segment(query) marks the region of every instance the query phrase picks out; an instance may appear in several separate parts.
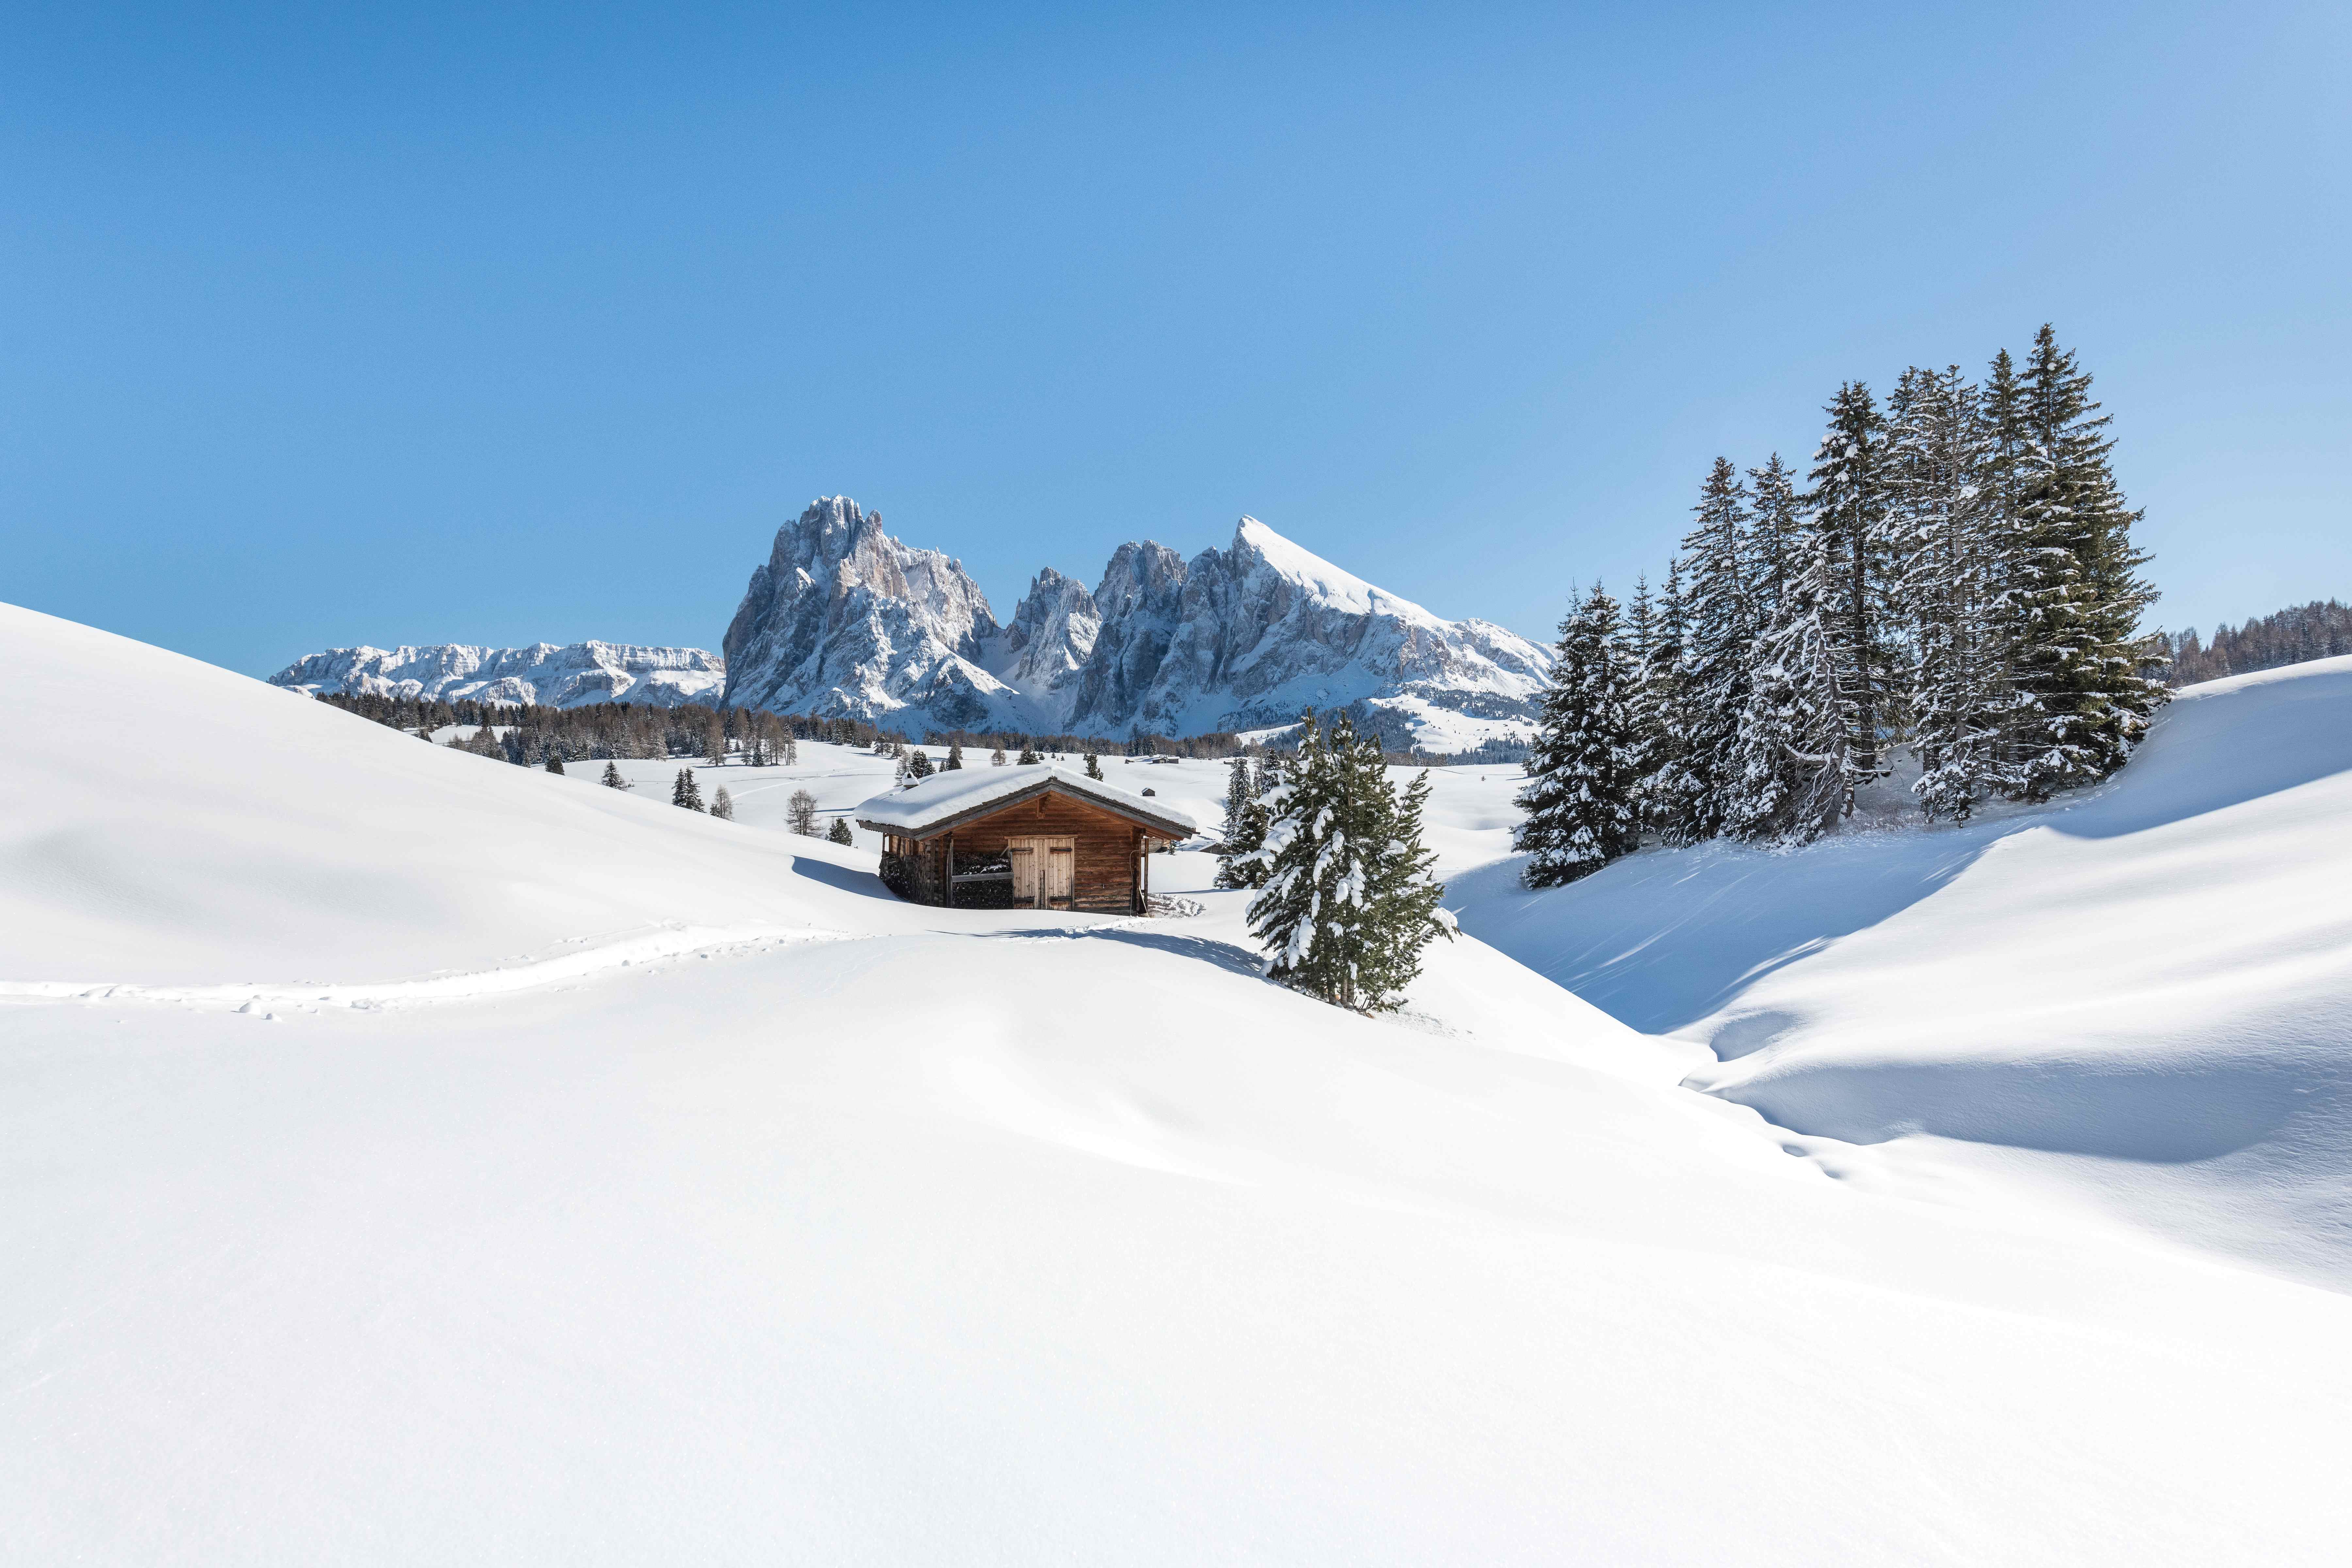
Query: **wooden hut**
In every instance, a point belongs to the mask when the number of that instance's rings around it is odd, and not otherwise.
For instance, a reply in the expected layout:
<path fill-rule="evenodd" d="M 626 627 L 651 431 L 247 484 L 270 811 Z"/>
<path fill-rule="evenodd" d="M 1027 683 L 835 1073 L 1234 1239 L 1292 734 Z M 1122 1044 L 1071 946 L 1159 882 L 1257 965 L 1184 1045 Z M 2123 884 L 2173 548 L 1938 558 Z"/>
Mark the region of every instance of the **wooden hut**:
<path fill-rule="evenodd" d="M 1158 847 L 1192 837 L 1197 827 L 1189 816 L 1148 797 L 1048 764 L 1022 767 L 969 768 L 943 773 L 868 800 L 853 813 L 860 825 L 886 838 L 880 873 L 886 883 L 909 902 L 959 907 L 1061 909 L 1125 915 L 1145 913 L 1149 891 L 1149 857 Z"/>

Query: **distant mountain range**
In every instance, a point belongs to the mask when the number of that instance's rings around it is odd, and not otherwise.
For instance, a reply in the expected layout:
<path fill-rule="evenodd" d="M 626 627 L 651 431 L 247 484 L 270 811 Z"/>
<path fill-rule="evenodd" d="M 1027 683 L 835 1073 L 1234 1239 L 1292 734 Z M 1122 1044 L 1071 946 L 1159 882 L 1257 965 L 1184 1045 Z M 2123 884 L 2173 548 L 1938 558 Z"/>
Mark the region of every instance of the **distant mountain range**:
<path fill-rule="evenodd" d="M 592 641 L 563 646 L 542 643 L 515 649 L 449 644 L 385 649 L 365 647 L 330 649 L 306 657 L 269 678 L 274 685 L 310 691 L 574 707 L 610 701 L 670 707 L 691 703 L 716 705 L 726 679 L 723 660 L 701 649 L 644 647 Z"/>
<path fill-rule="evenodd" d="M 1292 724 L 1303 709 L 1348 710 L 1394 744 L 1457 753 L 1528 733 L 1552 660 L 1549 649 L 1484 620 L 1447 620 L 1340 570 L 1254 519 L 1242 518 L 1229 545 L 1185 559 L 1156 542 L 1119 544 L 1094 589 L 1053 569 L 1039 571 L 1009 622 L 999 622 L 977 584 L 945 552 L 902 543 L 849 497 L 821 498 L 777 531 L 769 560 L 756 569 L 718 656 L 700 650 L 592 643 L 501 650 L 463 646 L 332 649 L 300 660 L 270 679 L 297 689 L 575 705 L 604 701 L 729 704 L 866 720 L 912 734 L 959 730 L 1115 735 L 1254 731 Z"/>

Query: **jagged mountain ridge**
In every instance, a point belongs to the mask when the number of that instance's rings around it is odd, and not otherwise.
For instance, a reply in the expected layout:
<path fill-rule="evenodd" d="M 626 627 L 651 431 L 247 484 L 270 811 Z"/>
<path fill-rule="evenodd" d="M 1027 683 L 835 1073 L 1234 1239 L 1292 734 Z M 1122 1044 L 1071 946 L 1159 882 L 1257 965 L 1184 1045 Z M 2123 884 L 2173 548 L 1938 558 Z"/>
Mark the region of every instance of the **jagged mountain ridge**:
<path fill-rule="evenodd" d="M 567 708 L 614 701 L 661 707 L 717 704 L 725 680 L 724 660 L 707 650 L 588 641 L 569 645 L 541 643 L 515 649 L 450 644 L 378 648 L 365 646 L 329 649 L 305 657 L 268 679 L 273 685 L 319 694 L 332 693 L 533 704 Z"/>
<path fill-rule="evenodd" d="M 856 717 L 913 731 L 977 729 L 1178 735 L 1287 725 L 1303 708 L 1351 709 L 1397 743 L 1455 752 L 1528 730 L 1551 662 L 1549 649 L 1483 620 L 1448 621 L 1334 566 L 1253 518 L 1241 519 L 1230 545 L 1186 559 L 1151 541 L 1119 544 L 1094 591 L 1054 569 L 1040 571 L 1010 622 L 1001 625 L 958 560 L 898 542 L 852 500 L 823 497 L 779 531 L 769 563 L 756 569 L 726 641 L 729 703 Z"/>

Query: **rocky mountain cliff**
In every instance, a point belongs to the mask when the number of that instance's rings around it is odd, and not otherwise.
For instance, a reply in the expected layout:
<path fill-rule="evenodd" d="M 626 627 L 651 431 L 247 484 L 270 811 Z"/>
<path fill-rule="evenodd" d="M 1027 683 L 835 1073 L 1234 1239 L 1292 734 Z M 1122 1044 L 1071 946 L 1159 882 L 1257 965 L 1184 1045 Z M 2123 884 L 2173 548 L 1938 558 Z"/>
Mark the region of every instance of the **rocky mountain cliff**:
<path fill-rule="evenodd" d="M 620 701 L 660 707 L 717 703 L 726 677 L 723 660 L 704 649 L 654 647 L 592 641 L 565 646 L 541 643 L 517 649 L 448 644 L 382 649 L 365 646 L 330 649 L 303 658 L 268 679 L 273 685 L 316 693 L 367 694 L 568 707 Z"/>
<path fill-rule="evenodd" d="M 942 728 L 977 728 L 1010 721 L 1019 706 L 1016 689 L 983 668 L 1003 634 L 981 591 L 958 563 L 940 552 L 908 546 L 883 532 L 879 513 L 867 514 L 849 497 L 818 499 L 776 534 L 770 559 L 755 571 L 722 645 L 730 671 L 724 700 L 730 704 Z"/>
<path fill-rule="evenodd" d="M 727 702 L 862 718 L 909 731 L 996 728 L 1114 735 L 1262 729 L 1291 723 L 1304 708 L 1350 709 L 1397 743 L 1458 752 L 1528 730 L 1550 662 L 1549 650 L 1486 621 L 1448 621 L 1333 566 L 1254 519 L 1243 518 L 1229 546 L 1185 559 L 1155 542 L 1120 544 L 1094 591 L 1052 569 L 1039 573 L 1009 625 L 1000 626 L 960 562 L 898 542 L 852 500 L 823 498 L 779 531 L 769 563 L 756 570 L 726 640 Z"/>

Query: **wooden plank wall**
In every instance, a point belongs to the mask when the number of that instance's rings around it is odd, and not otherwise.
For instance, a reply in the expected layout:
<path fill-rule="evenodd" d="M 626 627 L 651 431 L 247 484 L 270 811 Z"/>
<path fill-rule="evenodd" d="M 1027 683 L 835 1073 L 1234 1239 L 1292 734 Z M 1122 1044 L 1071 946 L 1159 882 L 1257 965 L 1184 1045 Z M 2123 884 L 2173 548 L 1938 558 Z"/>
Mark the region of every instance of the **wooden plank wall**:
<path fill-rule="evenodd" d="M 1010 838 L 1034 836 L 1066 836 L 1075 840 L 1073 909 L 1122 915 L 1138 912 L 1137 869 L 1142 847 L 1142 830 L 1125 819 L 1056 795 L 1048 795 L 961 825 L 953 832 L 958 862 L 1004 853 Z M 943 860 L 944 837 L 924 846 Z"/>

